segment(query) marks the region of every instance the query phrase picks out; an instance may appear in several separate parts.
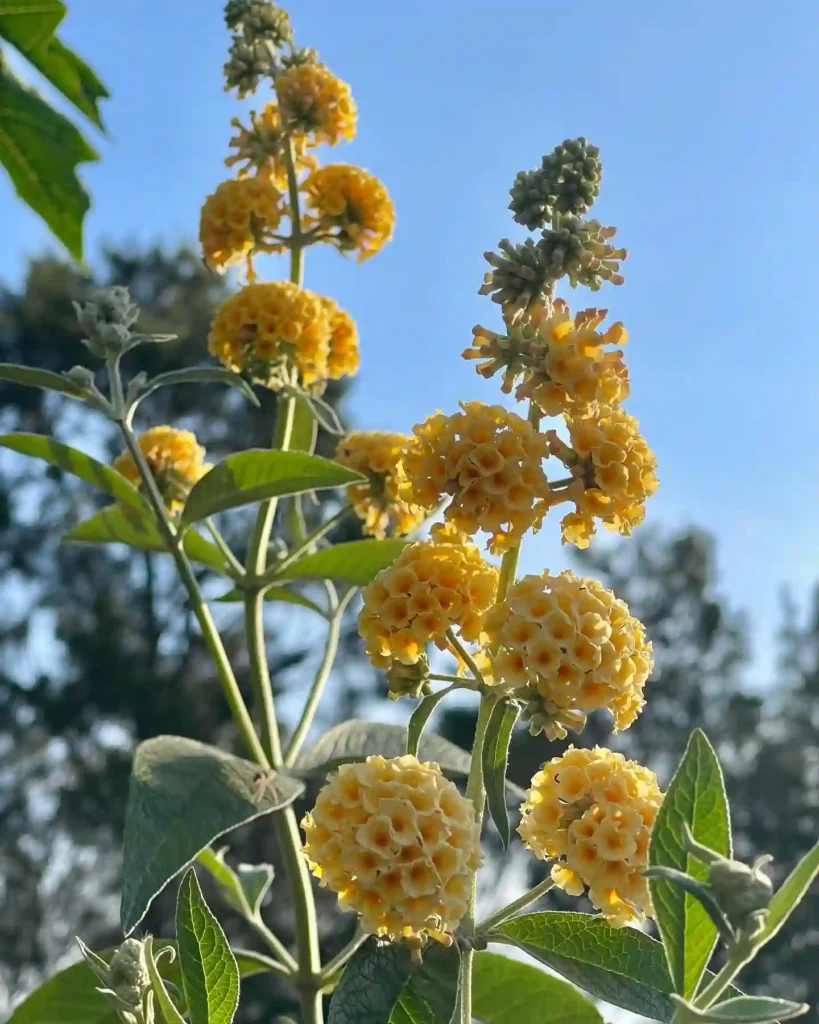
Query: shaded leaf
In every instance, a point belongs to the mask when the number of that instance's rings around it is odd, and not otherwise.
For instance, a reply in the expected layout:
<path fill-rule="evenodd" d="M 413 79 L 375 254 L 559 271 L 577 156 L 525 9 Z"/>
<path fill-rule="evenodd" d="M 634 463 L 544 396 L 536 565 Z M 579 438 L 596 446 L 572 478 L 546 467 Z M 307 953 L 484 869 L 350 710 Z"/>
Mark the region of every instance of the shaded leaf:
<path fill-rule="evenodd" d="M 360 586 L 366 585 L 382 570 L 393 563 L 409 541 L 399 539 L 376 540 L 369 539 L 338 544 L 305 556 L 289 566 L 277 575 L 277 579 L 342 579 Z"/>
<path fill-rule="evenodd" d="M 301 782 L 284 775 L 271 775 L 263 787 L 259 787 L 260 773 L 257 765 L 213 747 L 180 737 L 161 736 L 141 743 L 135 753 L 125 824 L 121 919 L 124 932 L 127 936 L 142 919 L 153 899 L 173 877 L 191 864 L 205 847 L 234 828 L 288 805 L 304 790 Z"/>
<path fill-rule="evenodd" d="M 728 858 L 731 854 L 731 838 L 728 805 L 719 761 L 705 734 L 697 728 L 691 736 L 682 759 L 669 786 L 652 831 L 649 853 L 649 865 L 670 867 L 688 874 L 700 882 L 706 880 L 709 867 L 687 853 L 683 846 L 683 824 L 687 823 L 695 840 Z M 708 913 L 695 896 L 667 880 L 652 877 L 650 884 L 659 928 L 676 991 L 686 998 L 692 997 L 717 941 L 718 930 Z"/>
<path fill-rule="evenodd" d="M 82 259 L 82 223 L 90 204 L 89 197 L 76 175 L 76 167 L 79 163 L 97 160 L 97 155 L 74 125 L 51 107 L 35 92 L 25 85 L 4 65 L 0 70 L 0 162 L 6 167 L 19 197 L 39 215 L 75 259 Z"/>
<path fill-rule="evenodd" d="M 224 897 L 230 905 L 247 916 L 256 916 L 274 878 L 274 867 L 267 863 L 256 865 L 240 864 L 235 871 L 225 860 L 227 847 L 215 852 L 208 847 L 198 854 L 197 860 L 217 881 Z"/>
<path fill-rule="evenodd" d="M 692 1017 L 707 1024 L 776 1024 L 780 1021 L 789 1020 L 802 1015 L 810 1009 L 808 1005 L 777 998 L 764 997 L 741 996 L 726 1001 L 705 1011 L 693 1012 Z"/>
<path fill-rule="evenodd" d="M 238 374 L 221 367 L 192 367 L 163 373 L 149 380 L 139 392 L 137 402 L 141 402 L 146 397 L 162 387 L 188 383 L 220 383 L 237 389 L 256 406 L 260 404 L 255 392 L 245 379 Z"/>
<path fill-rule="evenodd" d="M 100 462 L 75 448 L 63 444 L 48 436 L 29 433 L 11 433 L 0 436 L 0 445 L 23 454 L 42 460 L 91 484 L 118 500 L 135 509 L 145 510 L 145 502 L 137 489 L 121 474 L 110 466 Z"/>
<path fill-rule="evenodd" d="M 167 552 L 166 545 L 150 512 L 139 512 L 133 509 L 115 505 L 107 508 L 78 524 L 63 536 L 64 541 L 72 543 L 122 543 L 140 550 Z M 188 530 L 183 539 L 183 548 L 190 559 L 221 573 L 225 572 L 225 559 L 219 549 L 193 530 Z"/>
<path fill-rule="evenodd" d="M 408 723 L 406 733 L 406 753 L 417 756 L 419 744 L 425 725 L 438 704 L 447 694 L 449 688 L 444 688 L 423 698 L 413 712 Z"/>
<path fill-rule="evenodd" d="M 299 395 L 294 398 L 295 403 L 294 418 L 292 428 L 289 448 L 293 451 L 299 451 L 312 454 L 315 448 L 318 428 L 318 424 L 314 416 L 309 402 L 306 397 Z"/>
<path fill-rule="evenodd" d="M 298 592 L 283 586 L 276 586 L 268 589 L 264 595 L 265 600 L 284 602 L 305 607 L 324 616 L 324 612 L 319 605 Z M 243 593 L 237 588 L 233 588 L 228 593 L 217 599 L 220 603 L 239 602 L 243 601 Z"/>
<path fill-rule="evenodd" d="M 761 936 L 762 942 L 767 942 L 779 931 L 805 894 L 819 872 L 819 842 L 798 861 L 798 863 L 773 896 L 769 908 L 769 912 Z"/>
<path fill-rule="evenodd" d="M 509 750 L 512 732 L 520 711 L 519 705 L 506 701 L 499 701 L 492 710 L 487 727 L 483 751 L 483 775 L 488 808 L 499 834 L 504 849 L 508 846 L 510 835 L 510 826 L 506 803 L 506 793 L 505 789 Z"/>
<path fill-rule="evenodd" d="M 11 43 L 24 54 L 39 48 L 51 38 L 67 12 L 67 8 L 63 0 L 13 0 L 12 3 L 5 2 L 0 5 L 0 37 Z"/>
<path fill-rule="evenodd" d="M 491 952 L 478 952 L 474 958 L 472 991 L 474 1015 L 484 1024 L 592 1024 L 602 1024 L 603 1019 L 595 1006 L 572 986 L 531 965 Z"/>
<path fill-rule="evenodd" d="M 74 52 L 55 37 L 36 49 L 26 52 L 26 57 L 62 95 L 66 97 L 76 108 L 93 122 L 99 129 L 104 131 L 98 104 L 101 99 L 109 98 L 110 94 L 91 68 Z"/>
<path fill-rule="evenodd" d="M 191 1024 L 231 1024 L 239 1001 L 239 969 L 220 924 L 206 903 L 200 889 L 195 871 L 191 867 L 182 879 L 178 894 L 176 912 L 176 932 L 183 986 Z"/>
<path fill-rule="evenodd" d="M 46 370 L 14 364 L 0 363 L 0 379 L 26 386 L 57 392 L 84 402 L 87 398 L 87 393 L 74 384 L 61 374 Z"/>
<path fill-rule="evenodd" d="M 184 523 L 193 523 L 216 513 L 278 496 L 302 493 L 306 491 L 339 487 L 361 479 L 359 474 L 327 459 L 306 453 L 260 449 L 252 449 L 232 455 L 217 465 L 196 484 L 189 494 L 182 517 Z"/>

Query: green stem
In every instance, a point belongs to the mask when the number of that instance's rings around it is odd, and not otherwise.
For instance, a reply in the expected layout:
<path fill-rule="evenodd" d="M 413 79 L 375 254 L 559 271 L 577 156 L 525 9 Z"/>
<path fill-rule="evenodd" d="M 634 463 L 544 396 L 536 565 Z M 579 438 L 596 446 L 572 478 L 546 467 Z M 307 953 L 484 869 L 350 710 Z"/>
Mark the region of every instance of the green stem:
<path fill-rule="evenodd" d="M 124 406 L 118 359 L 111 359 L 107 363 L 113 405 L 126 446 L 139 470 L 148 499 L 167 549 L 174 559 L 178 572 L 187 592 L 191 608 L 199 623 L 207 647 L 216 667 L 230 710 L 250 755 L 264 768 L 269 768 L 270 764 L 255 729 L 215 623 L 205 602 L 192 568 L 182 546 L 181 538 L 171 521 L 151 470 L 130 427 L 123 418 Z"/>
<path fill-rule="evenodd" d="M 244 567 L 232 550 L 212 519 L 209 517 L 205 520 L 205 524 L 214 542 L 235 574 L 240 577 L 246 573 Z"/>
<path fill-rule="evenodd" d="M 325 651 L 297 726 L 288 744 L 284 759 L 285 766 L 292 767 L 312 724 L 337 653 L 344 610 L 358 588 L 351 588 L 341 599 L 330 621 Z"/>
<path fill-rule="evenodd" d="M 264 597 L 262 591 L 256 590 L 245 595 L 245 624 L 248 648 L 250 674 L 261 719 L 262 744 L 270 764 L 276 769 L 282 764 L 282 750 L 268 664 L 264 634 L 263 615 Z"/>
<path fill-rule="evenodd" d="M 292 970 L 273 958 L 264 955 L 254 951 L 253 956 L 254 961 L 264 965 L 269 972 L 276 974 L 286 980 L 292 980 Z"/>
<path fill-rule="evenodd" d="M 495 700 L 495 696 L 487 695 L 481 700 L 473 747 L 466 792 L 467 799 L 473 802 L 477 822 L 482 824 L 486 797 L 482 769 L 483 750 L 487 727 Z M 471 989 L 474 952 L 470 944 L 462 950 L 460 973 L 460 1024 L 472 1024 L 472 994 Z M 477 900 L 477 871 L 473 876 L 468 911 L 461 925 L 466 937 L 475 935 L 475 919 Z"/>
<path fill-rule="evenodd" d="M 430 680 L 448 682 L 454 684 L 447 690 L 459 689 L 457 688 L 473 689 L 473 680 L 468 679 L 470 677 L 446 674 L 430 673 L 428 677 Z M 482 681 L 476 678 L 474 682 L 480 683 Z"/>
<path fill-rule="evenodd" d="M 352 512 L 351 506 L 345 506 L 322 524 L 293 549 L 286 557 L 279 561 L 269 569 L 259 583 L 265 586 L 275 581 L 282 572 L 296 561 L 316 543 Z"/>
<path fill-rule="evenodd" d="M 245 917 L 249 924 L 261 939 L 282 962 L 290 975 L 298 971 L 298 963 L 279 939 L 257 914 Z"/>
<path fill-rule="evenodd" d="M 446 632 L 447 639 L 454 650 L 460 658 L 473 674 L 476 680 L 483 684 L 483 676 L 474 659 L 450 627 Z"/>
<path fill-rule="evenodd" d="M 700 992 L 693 1001 L 693 1005 L 696 1009 L 703 1010 L 710 1008 L 730 985 L 745 965 L 751 961 L 758 949 L 758 945 L 752 941 L 741 941 L 728 948 L 725 962 L 722 968 Z"/>
<path fill-rule="evenodd" d="M 518 898 L 477 924 L 476 929 L 476 934 L 485 934 L 504 922 L 537 900 L 554 886 L 554 880 L 548 878 L 530 889 Z"/>
<path fill-rule="evenodd" d="M 329 981 L 335 973 L 339 971 L 370 936 L 366 933 L 357 932 L 351 940 L 344 946 L 342 950 L 329 960 L 325 965 L 321 973 L 323 982 Z"/>
<path fill-rule="evenodd" d="M 499 577 L 496 599 L 496 603 L 501 603 L 505 599 L 509 586 L 514 583 L 520 554 L 520 544 L 510 549 L 503 556 Z"/>

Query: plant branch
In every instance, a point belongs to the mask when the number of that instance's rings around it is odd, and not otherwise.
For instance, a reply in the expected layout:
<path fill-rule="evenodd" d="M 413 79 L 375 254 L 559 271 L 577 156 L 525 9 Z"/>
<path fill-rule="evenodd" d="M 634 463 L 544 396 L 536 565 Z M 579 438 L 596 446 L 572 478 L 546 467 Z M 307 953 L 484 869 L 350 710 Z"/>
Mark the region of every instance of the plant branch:
<path fill-rule="evenodd" d="M 298 963 L 275 934 L 264 922 L 259 915 L 247 915 L 246 920 L 259 937 L 280 960 L 290 976 L 298 970 Z"/>
<path fill-rule="evenodd" d="M 313 545 L 322 538 L 352 512 L 350 505 L 346 505 L 317 528 L 281 560 L 271 566 L 259 581 L 259 585 L 266 586 L 275 581 L 281 572 L 282 572 L 300 558 Z"/>
<path fill-rule="evenodd" d="M 460 658 L 473 674 L 476 680 L 483 685 L 484 681 L 482 674 L 474 659 L 450 627 L 446 632 L 447 638 L 456 656 Z"/>
<path fill-rule="evenodd" d="M 710 1008 L 730 985 L 739 973 L 753 958 L 758 950 L 760 944 L 748 939 L 738 941 L 726 948 L 726 961 L 720 970 L 700 992 L 693 1001 L 693 1005 L 696 1009 L 703 1010 Z"/>
<path fill-rule="evenodd" d="M 518 898 L 477 924 L 476 929 L 476 934 L 485 934 L 504 922 L 537 900 L 554 886 L 554 882 L 551 878 L 547 878 L 523 894 Z"/>
<path fill-rule="evenodd" d="M 212 538 L 236 576 L 240 577 L 245 575 L 245 568 L 233 552 L 229 545 L 210 516 L 205 520 L 205 524 Z"/>

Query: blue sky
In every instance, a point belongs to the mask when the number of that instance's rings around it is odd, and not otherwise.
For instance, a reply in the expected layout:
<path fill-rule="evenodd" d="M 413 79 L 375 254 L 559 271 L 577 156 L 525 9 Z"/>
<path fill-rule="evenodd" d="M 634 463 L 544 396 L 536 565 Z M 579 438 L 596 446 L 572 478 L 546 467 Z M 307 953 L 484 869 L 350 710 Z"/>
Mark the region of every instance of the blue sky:
<path fill-rule="evenodd" d="M 593 215 L 619 227 L 618 241 L 630 249 L 625 286 L 597 293 L 563 291 L 573 308 L 603 304 L 629 328 L 630 407 L 658 455 L 661 487 L 648 506 L 649 522 L 704 525 L 718 534 L 723 590 L 754 614 L 756 649 L 765 662 L 775 624 L 778 586 L 790 582 L 802 596 L 818 577 L 816 398 L 819 356 L 810 297 L 819 265 L 814 245 L 819 201 L 816 184 L 819 21 L 812 0 L 769 6 L 735 0 L 626 3 L 458 0 L 379 5 L 371 0 L 306 0 L 290 5 L 299 43 L 316 47 L 333 70 L 351 83 L 360 111 L 358 138 L 323 157 L 363 165 L 386 181 L 399 213 L 394 242 L 362 267 L 329 251 L 308 253 L 306 285 L 335 297 L 360 323 L 363 362 L 352 402 L 359 426 L 405 430 L 439 408 L 449 412 L 463 399 L 499 400 L 498 384 L 483 382 L 459 356 L 476 322 L 497 326 L 496 306 L 476 294 L 485 268 L 482 253 L 504 236 L 523 237 L 505 208 L 513 177 L 566 137 L 584 134 L 601 148 L 605 168 L 602 195 Z M 104 113 L 111 135 L 97 139 L 103 161 L 82 171 L 95 199 L 86 237 L 91 261 L 103 242 L 173 243 L 195 237 L 201 200 L 223 177 L 230 118 L 245 108 L 222 91 L 221 70 L 227 41 L 218 0 L 72 0 L 62 35 L 92 64 L 114 94 Z M 26 258 L 51 245 L 45 230 L 0 177 L 0 281 L 19 284 Z M 523 567 L 531 571 L 568 565 L 555 522 L 526 544 Z M 281 270 L 273 260 L 259 269 L 275 277 Z"/>

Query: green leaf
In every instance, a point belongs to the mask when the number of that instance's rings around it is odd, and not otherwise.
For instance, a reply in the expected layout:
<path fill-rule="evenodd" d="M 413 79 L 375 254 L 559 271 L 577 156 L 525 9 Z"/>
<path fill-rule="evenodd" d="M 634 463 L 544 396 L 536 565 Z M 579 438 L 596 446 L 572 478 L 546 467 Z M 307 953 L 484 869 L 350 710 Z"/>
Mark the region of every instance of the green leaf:
<path fill-rule="evenodd" d="M 289 566 L 276 577 L 280 579 L 342 579 L 360 586 L 366 585 L 382 570 L 394 562 L 408 542 L 400 539 L 375 540 L 369 539 L 338 544 L 307 555 Z"/>
<path fill-rule="evenodd" d="M 760 937 L 762 942 L 768 942 L 781 928 L 800 902 L 819 872 L 819 843 L 817 843 L 799 862 L 772 897 L 767 918 Z"/>
<path fill-rule="evenodd" d="M 278 496 L 302 493 L 306 491 L 339 487 L 361 479 L 361 475 L 322 457 L 302 453 L 260 449 L 252 449 L 232 455 L 217 465 L 198 482 L 189 494 L 182 517 L 183 523 L 193 523 L 216 513 Z"/>
<path fill-rule="evenodd" d="M 153 949 L 153 938 L 149 935 L 144 941 L 144 950 L 152 992 L 160 1011 L 160 1017 L 168 1024 L 185 1024 L 185 1019 L 177 1008 L 168 991 L 157 962 L 157 956 Z"/>
<path fill-rule="evenodd" d="M 25 999 L 13 1012 L 6 1024 L 121 1024 L 120 1018 L 105 998 L 95 990 L 101 985 L 86 963 L 78 962 L 66 968 L 49 978 Z M 268 971 L 263 957 L 250 951 L 234 950 L 242 978 Z M 160 965 L 162 977 L 178 986 L 181 982 L 177 960 L 172 963 L 164 957 Z M 174 940 L 154 939 L 155 947 L 175 946 Z M 106 963 L 110 961 L 116 949 L 111 948 L 99 954 Z"/>
<path fill-rule="evenodd" d="M 672 987 L 661 943 L 632 928 L 613 929 L 601 917 L 578 913 L 542 912 L 519 916 L 498 926 L 494 934 L 505 936 L 522 949 L 592 995 L 631 1011 L 661 1021 L 670 1022 L 674 1013 L 674 1006 L 669 997 Z"/>
<path fill-rule="evenodd" d="M 60 393 L 83 402 L 87 399 L 87 393 L 74 384 L 63 375 L 51 371 L 14 364 L 0 363 L 0 379 L 22 385 Z"/>
<path fill-rule="evenodd" d="M 350 720 L 333 727 L 297 757 L 296 767 L 301 773 L 330 771 L 345 763 L 365 760 L 367 756 L 380 754 L 388 758 L 401 756 L 406 753 L 406 729 L 402 726 L 356 720 Z M 427 732 L 421 739 L 419 757 L 423 760 L 430 760 L 438 763 L 443 770 L 468 775 L 471 755 L 448 740 Z"/>
<path fill-rule="evenodd" d="M 74 125 L 51 107 L 35 92 L 25 85 L 4 65 L 0 70 L 0 162 L 6 167 L 19 197 L 38 213 L 75 259 L 82 260 L 82 223 L 90 204 L 88 195 L 75 174 L 78 163 L 98 160 L 97 155 Z"/>
<path fill-rule="evenodd" d="M 149 512 L 113 505 L 78 524 L 63 536 L 63 540 L 70 543 L 122 543 L 140 550 L 167 552 L 166 546 L 153 517 Z M 225 559 L 219 549 L 193 530 L 188 530 L 184 536 L 183 547 L 189 558 L 220 573 L 225 572 Z"/>
<path fill-rule="evenodd" d="M 320 606 L 303 595 L 289 588 L 282 586 L 275 586 L 267 590 L 264 595 L 265 600 L 279 601 L 305 607 L 323 616 L 324 612 Z M 233 588 L 228 593 L 217 599 L 219 603 L 240 602 L 244 599 L 241 589 Z"/>
<path fill-rule="evenodd" d="M 508 847 L 510 836 L 510 826 L 506 803 L 506 793 L 505 788 L 509 749 L 512 732 L 520 711 L 518 704 L 506 701 L 499 701 L 492 710 L 487 727 L 482 757 L 483 774 L 488 808 L 499 834 L 504 849 Z"/>
<path fill-rule="evenodd" d="M 449 1024 L 455 1009 L 459 964 L 459 953 L 456 947 L 429 946 L 425 951 L 423 963 L 416 967 L 412 962 L 409 948 L 403 943 L 387 944 L 371 938 L 359 949 L 346 966 L 331 1001 L 328 1024 Z"/>
<path fill-rule="evenodd" d="M 603 1024 L 603 1019 L 595 1006 L 569 984 L 544 972 L 533 966 L 490 952 L 478 952 L 474 959 L 472 992 L 474 1015 L 484 1024 L 585 1024 Z"/>
<path fill-rule="evenodd" d="M 729 814 L 722 773 L 717 756 L 704 733 L 697 728 L 692 734 L 683 757 L 671 782 L 653 827 L 649 853 L 649 865 L 675 868 L 701 881 L 706 880 L 708 867 L 683 848 L 683 823 L 687 823 L 696 841 L 727 857 L 731 856 L 731 839 Z M 692 997 L 717 941 L 717 928 L 704 908 L 692 893 L 684 891 L 673 883 L 659 878 L 651 878 L 650 885 L 659 928 L 676 992 L 688 999 Z"/>
<path fill-rule="evenodd" d="M 204 899 L 194 869 L 190 868 L 182 879 L 178 894 L 176 912 L 176 931 L 183 985 L 191 1024 L 232 1024 L 239 1000 L 239 972 L 237 964 L 221 926 Z"/>
<path fill-rule="evenodd" d="M 726 1001 L 705 1011 L 689 1011 L 693 1019 L 700 1020 L 707 1024 L 774 1024 L 800 1016 L 809 1011 L 810 1007 L 806 1004 L 802 1004 L 778 998 L 764 997 L 741 996 Z"/>
<path fill-rule="evenodd" d="M 423 698 L 413 712 L 407 725 L 406 748 L 406 753 L 417 756 L 419 744 L 425 725 L 438 704 L 448 694 L 448 688 L 444 688 Z"/>
<path fill-rule="evenodd" d="M 257 407 L 260 403 L 254 391 L 245 379 L 238 374 L 221 367 L 193 367 L 160 374 L 148 381 L 140 391 L 135 406 L 145 398 L 162 387 L 188 383 L 220 383 L 237 389 Z"/>
<path fill-rule="evenodd" d="M 103 132 L 104 128 L 98 106 L 99 100 L 109 98 L 110 94 L 91 68 L 75 53 L 61 42 L 58 38 L 54 37 L 43 45 L 26 53 L 27 58 L 33 66 L 37 68 L 51 84 Z"/>
<path fill-rule="evenodd" d="M 141 743 L 135 753 L 125 825 L 121 918 L 124 934 L 129 935 L 143 918 L 153 899 L 173 877 L 191 864 L 205 847 L 224 834 L 258 817 L 278 810 L 290 804 L 305 789 L 301 782 L 288 776 L 271 774 L 264 785 L 257 765 L 216 748 L 182 737 L 160 736 Z"/>
<path fill-rule="evenodd" d="M 0 37 L 11 43 L 25 55 L 40 47 L 50 39 L 67 13 L 67 8 L 63 0 L 0 0 Z"/>
<path fill-rule="evenodd" d="M 28 433 L 0 434 L 0 446 L 42 460 L 91 484 L 128 506 L 141 511 L 145 509 L 145 502 L 137 489 L 121 474 L 110 466 L 102 463 L 75 448 L 63 444 L 48 436 Z"/>
<path fill-rule="evenodd" d="M 227 848 L 214 851 L 207 847 L 197 856 L 197 861 L 211 873 L 218 883 L 223 895 L 229 904 L 247 916 L 256 916 L 274 878 L 274 867 L 267 863 L 256 865 L 240 864 L 235 871 L 225 860 Z"/>

